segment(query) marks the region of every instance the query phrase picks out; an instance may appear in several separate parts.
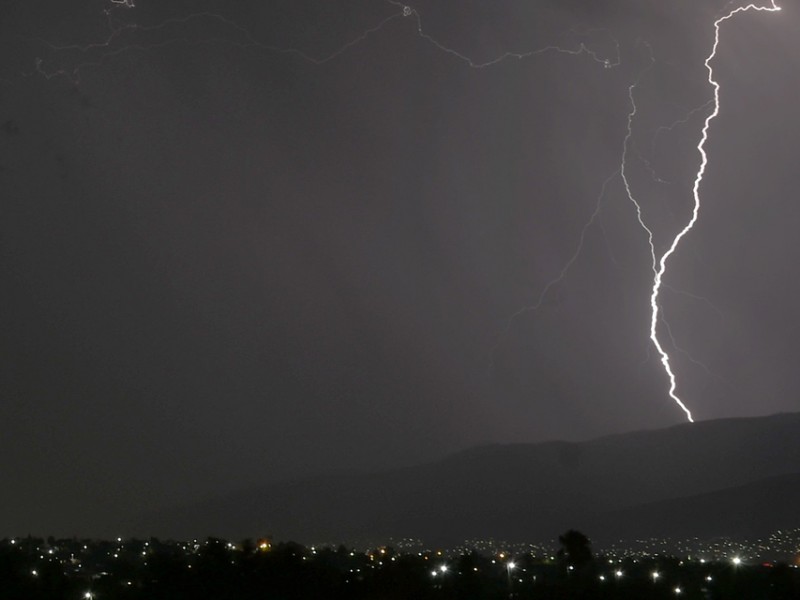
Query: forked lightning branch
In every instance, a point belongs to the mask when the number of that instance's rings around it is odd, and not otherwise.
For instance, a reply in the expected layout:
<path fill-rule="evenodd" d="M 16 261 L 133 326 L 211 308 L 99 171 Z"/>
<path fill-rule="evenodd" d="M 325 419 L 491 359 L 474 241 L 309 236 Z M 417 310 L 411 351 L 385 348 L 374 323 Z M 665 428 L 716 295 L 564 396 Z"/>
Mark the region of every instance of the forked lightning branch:
<path fill-rule="evenodd" d="M 325 56 L 311 56 L 301 49 L 276 47 L 262 41 L 249 29 L 219 14 L 208 12 L 195 13 L 179 18 L 172 18 L 154 25 L 141 27 L 113 18 L 114 9 L 134 9 L 135 0 L 109 0 L 111 6 L 107 11 L 109 32 L 107 38 L 98 43 L 65 45 L 55 45 L 39 39 L 51 52 L 74 52 L 80 57 L 73 67 L 48 68 L 43 59 L 38 58 L 35 63 L 37 72 L 48 79 L 61 76 L 77 84 L 82 69 L 99 66 L 106 60 L 125 52 L 153 49 L 183 40 L 179 34 L 167 34 L 171 27 L 179 27 L 191 21 L 206 20 L 229 30 L 239 38 L 225 38 L 226 43 L 243 48 L 292 55 L 313 64 L 321 66 L 355 47 L 371 36 L 377 34 L 395 20 L 414 20 L 416 36 L 472 69 L 490 68 L 504 61 L 544 57 L 551 54 L 563 54 L 586 58 L 608 69 L 621 65 L 619 44 L 613 39 L 615 51 L 611 56 L 604 56 L 579 39 L 572 45 L 549 45 L 522 52 L 506 52 L 489 60 L 477 61 L 437 40 L 424 29 L 422 16 L 416 8 L 395 0 L 386 0 L 396 11 Z M 722 25 L 740 13 L 757 12 L 778 12 L 782 8 L 773 0 L 768 5 L 747 4 L 733 9 L 714 21 L 711 49 L 704 62 L 714 99 L 690 112 L 711 108 L 704 121 L 696 148 L 701 159 L 692 187 L 693 208 L 691 218 L 672 240 L 666 251 L 658 257 L 653 240 L 654 229 L 644 218 L 641 205 L 626 175 L 626 162 L 636 112 L 635 91 L 637 82 L 628 87 L 631 108 L 619 168 L 603 182 L 592 213 L 581 230 L 575 248 L 554 278 L 547 282 L 534 303 L 522 307 L 509 317 L 491 353 L 493 361 L 495 351 L 509 333 L 516 319 L 529 312 L 537 311 L 552 288 L 563 280 L 583 249 L 586 232 L 598 216 L 608 183 L 619 174 L 623 182 L 627 197 L 635 206 L 639 224 L 647 233 L 652 265 L 653 281 L 649 298 L 650 306 L 649 337 L 658 354 L 669 382 L 668 395 L 685 414 L 688 421 L 693 422 L 692 412 L 677 393 L 678 383 L 669 355 L 659 339 L 658 324 L 664 319 L 660 313 L 659 296 L 663 287 L 669 261 L 683 239 L 696 225 L 701 205 L 701 189 L 709 162 L 706 148 L 712 123 L 719 114 L 721 87 L 715 77 L 713 63 L 719 49 Z M 147 44 L 130 43 L 126 36 L 165 31 L 165 39 Z"/>

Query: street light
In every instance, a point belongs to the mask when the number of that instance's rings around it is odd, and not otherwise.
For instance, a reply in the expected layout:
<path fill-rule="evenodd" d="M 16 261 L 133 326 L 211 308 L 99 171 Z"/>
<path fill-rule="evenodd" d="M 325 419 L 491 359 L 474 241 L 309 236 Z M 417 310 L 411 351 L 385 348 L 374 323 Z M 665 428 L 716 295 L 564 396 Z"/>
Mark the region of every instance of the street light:
<path fill-rule="evenodd" d="M 509 598 L 513 597 L 512 596 L 512 586 L 511 571 L 516 568 L 516 564 L 512 561 L 506 562 L 507 571 L 507 575 L 509 594 Z"/>

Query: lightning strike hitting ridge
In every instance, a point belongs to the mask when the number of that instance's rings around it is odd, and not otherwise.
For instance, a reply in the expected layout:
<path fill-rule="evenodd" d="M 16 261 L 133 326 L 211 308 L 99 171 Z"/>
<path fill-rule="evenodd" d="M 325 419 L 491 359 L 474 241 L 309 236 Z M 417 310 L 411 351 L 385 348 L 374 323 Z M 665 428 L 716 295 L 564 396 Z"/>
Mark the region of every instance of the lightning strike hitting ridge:
<path fill-rule="evenodd" d="M 713 87 L 713 110 L 705 119 L 697 149 L 701 157 L 701 162 L 693 186 L 693 206 L 692 217 L 685 227 L 678 233 L 665 253 L 664 253 L 656 263 L 652 232 L 645 224 L 642 219 L 641 209 L 630 194 L 630 189 L 626 180 L 626 189 L 631 199 L 636 204 L 639 221 L 648 234 L 651 251 L 653 255 L 653 264 L 655 275 L 650 300 L 651 308 L 650 339 L 658 352 L 663 366 L 669 379 L 669 395 L 685 413 L 688 420 L 693 423 L 692 413 L 677 394 L 677 384 L 676 377 L 671 367 L 670 358 L 660 342 L 657 331 L 659 318 L 659 308 L 658 299 L 668 260 L 677 248 L 682 238 L 692 229 L 698 218 L 700 206 L 700 196 L 699 192 L 708 163 L 708 156 L 705 149 L 711 123 L 718 116 L 720 108 L 720 85 L 715 79 L 712 63 L 716 55 L 720 40 L 720 27 L 723 22 L 742 12 L 755 11 L 777 12 L 781 10 L 774 0 L 767 7 L 750 4 L 736 8 L 714 22 L 714 42 L 710 53 L 704 62 L 708 75 L 708 83 Z M 634 108 L 631 118 L 635 115 L 635 103 L 633 99 L 633 90 L 635 86 L 630 86 L 630 95 Z M 623 179 L 624 177 L 624 159 L 623 161 Z"/>
<path fill-rule="evenodd" d="M 77 85 L 82 69 L 99 65 L 110 58 L 129 51 L 153 49 L 175 42 L 199 43 L 183 37 L 172 37 L 156 42 L 134 44 L 126 41 L 128 37 L 178 27 L 192 21 L 212 21 L 221 25 L 237 37 L 203 39 L 198 42 L 223 42 L 245 49 L 255 49 L 294 56 L 315 65 L 322 65 L 336 58 L 393 22 L 407 19 L 415 23 L 415 33 L 422 40 L 473 69 L 484 69 L 512 59 L 521 60 L 552 53 L 584 57 L 606 68 L 618 67 L 621 63 L 620 46 L 616 39 L 612 40 L 616 50 L 612 57 L 605 57 L 578 38 L 573 45 L 548 45 L 531 50 L 518 52 L 507 51 L 487 60 L 475 60 L 436 39 L 423 28 L 423 20 L 417 9 L 394 0 L 385 0 L 396 10 L 328 54 L 313 56 L 300 49 L 273 46 L 260 40 L 247 28 L 218 13 L 201 12 L 165 20 L 157 24 L 142 27 L 114 19 L 112 9 L 133 9 L 135 0 L 109 0 L 112 8 L 106 11 L 109 33 L 103 41 L 87 44 L 56 45 L 37 38 L 53 53 L 66 52 L 76 53 L 82 60 L 72 68 L 46 69 L 44 59 L 36 59 L 36 71 L 48 79 L 62 75 Z M 704 121 L 696 148 L 700 156 L 700 163 L 692 185 L 693 208 L 690 220 L 675 236 L 667 249 L 659 257 L 654 239 L 654 228 L 646 223 L 641 204 L 637 201 L 627 174 L 628 160 L 631 155 L 637 157 L 657 183 L 670 183 L 659 178 L 650 161 L 636 150 L 633 139 L 634 122 L 637 118 L 636 90 L 642 77 L 653 67 L 655 60 L 652 50 L 647 43 L 641 42 L 650 52 L 650 63 L 627 88 L 630 105 L 619 168 L 603 182 L 592 213 L 582 228 L 574 251 L 557 274 L 542 289 L 536 302 L 520 309 L 511 315 L 491 352 L 492 357 L 518 317 L 539 308 L 552 288 L 564 279 L 582 251 L 588 230 L 597 220 L 609 184 L 618 174 L 621 178 L 627 199 L 635 205 L 638 223 L 647 235 L 653 275 L 650 300 L 649 338 L 657 352 L 669 380 L 668 396 L 681 408 L 689 422 L 694 421 L 691 411 L 677 394 L 677 380 L 668 354 L 658 337 L 659 322 L 666 328 L 675 351 L 686 352 L 676 344 L 668 325 L 663 319 L 659 303 L 660 290 L 668 287 L 664 282 L 668 261 L 697 221 L 700 208 L 700 190 L 708 165 L 706 146 L 711 125 L 720 112 L 720 84 L 716 81 L 712 64 L 717 54 L 722 24 L 739 13 L 754 11 L 775 12 L 782 10 L 775 0 L 766 5 L 750 4 L 734 8 L 713 22 L 714 35 L 711 50 L 704 62 L 708 75 L 707 81 L 713 91 L 712 99 L 689 112 L 683 119 L 657 129 L 651 143 L 651 150 L 655 147 L 659 134 L 687 122 L 698 112 L 710 109 Z"/>

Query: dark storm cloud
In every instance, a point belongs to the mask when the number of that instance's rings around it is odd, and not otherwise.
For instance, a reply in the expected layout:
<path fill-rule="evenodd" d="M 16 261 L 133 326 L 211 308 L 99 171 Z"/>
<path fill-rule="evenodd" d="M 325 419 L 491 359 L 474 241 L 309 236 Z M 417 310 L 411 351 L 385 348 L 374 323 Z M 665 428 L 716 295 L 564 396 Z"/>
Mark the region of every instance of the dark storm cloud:
<path fill-rule="evenodd" d="M 410 462 L 479 442 L 573 438 L 679 422 L 683 416 L 666 394 L 666 377 L 648 341 L 650 270 L 647 241 L 617 173 L 630 110 L 629 86 L 638 80 L 629 177 L 661 250 L 687 220 L 698 159 L 696 145 L 710 91 L 703 66 L 722 1 L 712 7 L 662 2 L 425 2 L 415 5 L 420 21 L 389 3 L 276 2 L 228 4 L 208 1 L 118 8 L 105 15 L 106 4 L 20 3 L 0 21 L 4 37 L 0 105 L 0 183 L 1 295 L 0 463 L 15 492 L 2 498 L 3 528 L 74 533 L 139 508 L 308 472 Z M 712 130 L 701 220 L 673 258 L 661 302 L 676 344 L 662 331 L 687 402 L 701 419 L 796 409 L 794 310 L 800 291 L 790 268 L 796 258 L 793 151 L 800 137 L 793 115 L 797 86 L 796 13 L 787 6 L 779 16 L 746 16 L 725 25 L 719 59 L 723 109 Z M 598 57 L 551 52 L 476 69 L 468 65 L 557 44 L 576 52 L 582 43 Z M 568 263 L 599 200 L 601 208 L 564 280 L 551 287 L 537 310 L 508 318 L 537 299 Z M 460 57 L 418 35 L 422 31 Z M 381 29 L 362 35 L 396 13 Z"/>
<path fill-rule="evenodd" d="M 2 127 L 2 131 L 7 135 L 12 136 L 19 135 L 20 129 L 18 124 L 12 120 L 8 120 L 3 123 Z"/>

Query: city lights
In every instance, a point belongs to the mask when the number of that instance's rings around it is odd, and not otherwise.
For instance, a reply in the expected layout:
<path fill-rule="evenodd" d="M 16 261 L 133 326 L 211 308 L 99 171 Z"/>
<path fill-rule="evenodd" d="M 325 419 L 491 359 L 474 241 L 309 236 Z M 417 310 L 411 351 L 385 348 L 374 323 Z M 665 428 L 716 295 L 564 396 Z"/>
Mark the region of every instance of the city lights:
<path fill-rule="evenodd" d="M 305 547 L 298 544 L 275 543 L 268 554 L 262 554 L 258 543 L 243 547 L 224 540 L 208 540 L 188 544 L 184 542 L 159 542 L 148 545 L 138 540 L 129 540 L 117 561 L 110 560 L 113 547 L 104 542 L 91 542 L 83 552 L 83 542 L 67 539 L 48 544 L 44 540 L 34 541 L 27 547 L 0 539 L 0 558 L 5 554 L 21 561 L 30 586 L 39 586 L 43 573 L 42 561 L 60 569 L 64 582 L 74 590 L 76 584 L 93 581 L 93 590 L 78 591 L 77 598 L 92 600 L 116 597 L 108 590 L 124 588 L 135 599 L 152 597 L 152 587 L 160 582 L 146 570 L 137 573 L 131 569 L 147 569 L 141 559 L 126 563 L 126 558 L 138 558 L 144 549 L 157 560 L 167 557 L 178 562 L 189 581 L 200 581 L 209 576 L 209 563 L 199 560 L 210 551 L 224 553 L 220 558 L 233 569 L 242 569 L 232 580 L 249 577 L 251 559 L 277 565 L 291 564 L 300 565 L 302 577 L 325 573 L 326 581 L 335 582 L 338 577 L 356 593 L 356 587 L 363 585 L 366 589 L 392 579 L 399 565 L 417 564 L 421 577 L 434 589 L 475 584 L 504 585 L 507 594 L 519 597 L 537 597 L 542 581 L 559 582 L 559 586 L 584 585 L 588 577 L 596 586 L 612 586 L 623 598 L 628 590 L 652 588 L 652 592 L 677 597 L 694 597 L 695 590 L 708 594 L 714 580 L 722 590 L 729 585 L 746 585 L 746 581 L 763 581 L 766 573 L 784 578 L 784 585 L 800 585 L 800 571 L 793 569 L 776 570 L 778 560 L 762 558 L 743 549 L 726 555 L 713 546 L 701 549 L 705 558 L 701 564 L 696 548 L 677 556 L 661 552 L 658 556 L 625 549 L 598 553 L 592 560 L 600 570 L 575 568 L 571 570 L 560 559 L 552 560 L 552 549 L 545 545 L 505 543 L 505 561 L 497 561 L 496 541 L 473 540 L 474 544 L 488 549 L 480 553 L 473 544 L 437 551 L 426 549 L 418 539 L 407 545 L 375 545 L 363 550 L 342 549 L 341 545 Z M 800 543 L 799 530 L 782 530 L 780 537 L 791 550 L 783 555 L 794 560 Z M 733 566 L 740 566 L 734 574 Z"/>

